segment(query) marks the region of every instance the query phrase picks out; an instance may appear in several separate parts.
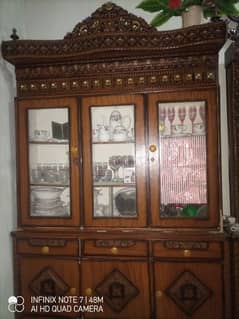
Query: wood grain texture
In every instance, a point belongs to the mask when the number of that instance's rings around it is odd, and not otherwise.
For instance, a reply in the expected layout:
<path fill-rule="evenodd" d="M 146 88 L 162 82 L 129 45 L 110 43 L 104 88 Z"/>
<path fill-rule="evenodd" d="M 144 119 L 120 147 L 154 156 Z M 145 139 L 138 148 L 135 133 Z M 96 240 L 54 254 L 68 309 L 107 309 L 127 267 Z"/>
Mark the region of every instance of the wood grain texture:
<path fill-rule="evenodd" d="M 78 117 L 77 104 L 77 100 L 74 98 L 65 98 L 59 99 L 24 100 L 18 102 L 17 118 L 19 133 L 17 138 L 19 165 L 18 176 L 18 189 L 20 217 L 20 225 L 35 225 L 68 226 L 79 225 L 80 217 L 80 197 L 78 196 L 80 181 L 80 177 L 78 161 L 79 157 L 79 148 L 78 121 L 74 120 Z M 41 109 L 56 108 L 69 108 L 70 138 L 69 150 L 71 174 L 71 210 L 72 218 L 58 218 L 60 217 L 46 219 L 39 217 L 30 217 L 30 196 L 29 173 L 28 134 L 28 130 L 27 113 L 29 109 L 36 109 L 43 108 Z M 70 153 L 71 148 L 76 148 L 77 152 L 74 156 Z"/>
<path fill-rule="evenodd" d="M 34 293 L 32 289 L 33 283 L 47 268 L 53 271 L 56 276 L 54 279 L 56 286 L 61 284 L 61 280 L 67 288 L 67 292 L 63 295 L 71 296 L 70 289 L 75 287 L 75 291 L 74 295 L 79 296 L 80 294 L 79 290 L 80 284 L 79 266 L 77 262 L 73 260 L 69 260 L 58 258 L 43 258 L 20 257 L 20 264 L 21 265 L 20 272 L 20 280 L 21 294 L 25 300 L 25 311 L 23 312 L 30 314 L 31 312 L 31 296 L 42 295 Z M 75 314 L 74 313 L 70 313 L 66 315 L 74 318 Z M 62 316 L 62 313 L 57 314 Z M 53 315 L 53 312 L 50 313 Z"/>
<path fill-rule="evenodd" d="M 156 319 L 170 319 L 174 318 L 181 319 L 189 318 L 174 302 L 165 292 L 168 287 L 186 270 L 190 270 L 200 281 L 212 291 L 212 295 L 189 317 L 193 319 L 199 319 L 203 318 L 208 319 L 215 318 L 220 319 L 224 318 L 223 311 L 224 313 L 222 300 L 223 296 L 221 279 L 222 273 L 222 268 L 220 264 L 210 264 L 198 262 L 194 264 L 189 262 L 181 263 L 174 263 L 173 268 L 169 262 L 162 262 L 158 263 L 155 263 L 155 277 Z M 163 292 L 161 296 L 157 295 L 157 291 Z"/>
<path fill-rule="evenodd" d="M 138 290 L 139 292 L 137 296 L 132 299 L 122 311 L 118 312 L 114 311 L 108 306 L 106 302 L 104 304 L 104 313 L 92 314 L 89 313 L 85 316 L 88 318 L 120 318 L 124 319 L 145 318 L 150 318 L 150 299 L 149 290 L 148 267 L 147 263 L 143 261 L 142 262 L 138 261 L 125 262 L 121 261 L 84 261 L 82 264 L 82 272 L 84 275 L 81 280 L 82 280 L 82 285 L 83 293 L 87 288 L 91 288 L 93 292 L 93 295 L 95 295 L 95 290 L 98 285 L 114 270 L 120 271 Z"/>
<path fill-rule="evenodd" d="M 150 125 L 149 130 L 149 145 L 157 145 L 157 151 L 153 154 L 154 161 L 149 160 L 150 188 L 150 200 L 153 226 L 172 227 L 219 227 L 219 220 L 221 204 L 221 201 L 219 193 L 220 187 L 220 173 L 219 151 L 218 147 L 219 143 L 219 130 L 218 132 L 219 119 L 216 90 L 205 90 L 200 91 L 189 91 L 181 92 L 157 93 L 149 95 L 148 105 L 149 111 L 149 121 Z M 157 108 L 159 102 L 198 101 L 196 100 L 202 100 L 206 102 L 207 112 L 207 170 L 208 174 L 207 179 L 208 203 L 208 219 L 203 220 L 199 220 L 195 218 L 182 219 L 176 218 L 167 219 L 160 218 L 160 181 L 159 152 L 160 148 L 158 134 L 158 128 L 159 126 Z"/>
<path fill-rule="evenodd" d="M 87 97 L 82 99 L 82 107 L 83 133 L 84 131 L 83 140 L 83 158 L 84 190 L 84 201 L 85 225 L 90 226 L 102 226 L 133 227 L 146 226 L 146 174 L 145 151 L 144 122 L 144 112 L 143 97 L 139 95 L 120 95 L 116 96 L 109 96 Z M 91 134 L 91 128 L 90 117 L 91 107 L 110 106 L 115 106 L 117 105 L 133 105 L 135 108 L 135 137 L 136 141 L 135 148 L 136 170 L 136 184 L 137 192 L 136 196 L 137 216 L 136 218 L 94 218 L 93 213 L 93 204 L 92 171 L 93 173 L 92 163 Z"/>
<path fill-rule="evenodd" d="M 232 43 L 225 55 L 226 65 L 227 91 L 227 108 L 229 140 L 229 163 L 230 185 L 230 198 L 231 213 L 236 219 L 239 223 L 239 169 L 238 165 L 239 157 L 239 128 L 238 124 L 239 118 L 239 106 L 238 108 L 239 92 L 239 46 L 238 48 L 239 43 Z"/>
<path fill-rule="evenodd" d="M 231 262 L 232 268 L 231 266 L 232 274 L 232 307 L 233 319 L 237 319 L 239 315 L 239 238 L 236 238 L 232 239 L 232 264 Z"/>

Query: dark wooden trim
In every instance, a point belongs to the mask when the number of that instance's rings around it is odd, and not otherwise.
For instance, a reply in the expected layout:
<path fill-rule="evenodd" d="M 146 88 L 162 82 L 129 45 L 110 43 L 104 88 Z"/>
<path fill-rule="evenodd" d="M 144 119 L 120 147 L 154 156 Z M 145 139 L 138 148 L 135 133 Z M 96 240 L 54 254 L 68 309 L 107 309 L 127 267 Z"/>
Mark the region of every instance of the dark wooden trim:
<path fill-rule="evenodd" d="M 239 164 L 238 166 L 239 158 L 239 103 L 239 49 L 239 43 L 232 43 L 225 55 L 226 68 L 227 90 L 227 106 L 228 122 L 229 144 L 229 166 L 230 188 L 230 197 L 231 215 L 235 217 L 238 223 L 239 221 Z"/>

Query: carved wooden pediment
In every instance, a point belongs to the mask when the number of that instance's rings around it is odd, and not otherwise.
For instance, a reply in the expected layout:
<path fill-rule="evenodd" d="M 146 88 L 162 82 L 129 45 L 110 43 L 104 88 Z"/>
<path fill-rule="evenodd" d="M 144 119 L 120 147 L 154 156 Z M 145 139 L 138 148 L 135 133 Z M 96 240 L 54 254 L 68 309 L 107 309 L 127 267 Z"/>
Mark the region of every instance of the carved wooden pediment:
<path fill-rule="evenodd" d="M 145 20 L 127 12 L 127 11 L 111 2 L 108 2 L 94 12 L 92 15 L 76 25 L 72 32 L 66 35 L 65 39 L 69 39 L 84 36 L 94 35 L 97 33 L 125 33 L 150 32 L 157 32 L 157 29 L 151 26 L 145 22 Z"/>
<path fill-rule="evenodd" d="M 192 55 L 209 54 L 217 53 L 220 47 L 224 44 L 226 36 L 226 30 L 224 22 L 204 24 L 187 28 L 168 31 L 158 31 L 153 27 L 149 25 L 141 18 L 139 18 L 116 5 L 112 3 L 107 3 L 95 11 L 92 15 L 76 25 L 72 32 L 67 34 L 63 40 L 18 40 L 6 41 L 2 43 L 2 49 L 3 57 L 11 63 L 17 65 L 28 65 L 34 63 L 50 63 L 86 61 L 94 60 L 133 57 L 133 58 L 154 56 L 159 57 L 179 56 Z"/>

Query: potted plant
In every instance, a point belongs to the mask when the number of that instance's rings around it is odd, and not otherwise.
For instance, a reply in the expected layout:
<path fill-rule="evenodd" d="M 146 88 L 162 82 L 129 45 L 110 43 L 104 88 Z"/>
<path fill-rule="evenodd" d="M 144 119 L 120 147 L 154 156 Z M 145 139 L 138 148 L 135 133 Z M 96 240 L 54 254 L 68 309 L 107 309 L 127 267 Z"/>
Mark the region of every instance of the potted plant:
<path fill-rule="evenodd" d="M 201 16 L 199 16 L 199 20 L 194 16 L 191 15 L 190 10 L 193 9 L 202 14 L 206 18 L 212 17 L 231 16 L 235 16 L 239 15 L 239 11 L 237 9 L 235 5 L 239 3 L 239 0 L 144 0 L 136 7 L 144 10 L 148 12 L 157 12 L 157 14 L 150 23 L 154 26 L 159 26 L 163 24 L 168 21 L 171 17 L 176 16 L 180 16 L 184 17 L 185 15 L 189 17 L 191 21 L 190 20 L 189 24 L 195 24 L 200 23 Z"/>

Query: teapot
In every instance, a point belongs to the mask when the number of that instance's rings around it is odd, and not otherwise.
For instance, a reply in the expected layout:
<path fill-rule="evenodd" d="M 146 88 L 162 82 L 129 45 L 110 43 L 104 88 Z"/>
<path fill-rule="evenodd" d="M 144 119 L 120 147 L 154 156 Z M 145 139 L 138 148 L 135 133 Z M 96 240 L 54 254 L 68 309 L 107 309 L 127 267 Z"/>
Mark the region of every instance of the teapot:
<path fill-rule="evenodd" d="M 124 140 L 127 138 L 128 134 L 128 130 L 131 124 L 131 120 L 130 116 L 126 115 L 127 116 L 122 116 L 122 114 L 117 110 L 113 110 L 110 116 L 109 122 L 110 126 L 110 132 L 113 140 Z"/>
<path fill-rule="evenodd" d="M 106 142 L 110 140 L 110 136 L 109 127 L 104 125 L 100 125 L 98 129 L 98 141 L 102 142 Z"/>

